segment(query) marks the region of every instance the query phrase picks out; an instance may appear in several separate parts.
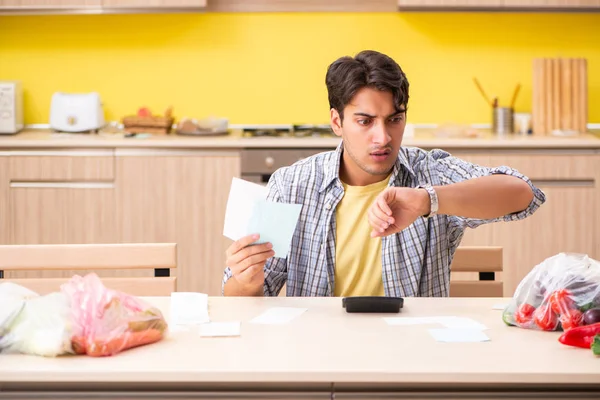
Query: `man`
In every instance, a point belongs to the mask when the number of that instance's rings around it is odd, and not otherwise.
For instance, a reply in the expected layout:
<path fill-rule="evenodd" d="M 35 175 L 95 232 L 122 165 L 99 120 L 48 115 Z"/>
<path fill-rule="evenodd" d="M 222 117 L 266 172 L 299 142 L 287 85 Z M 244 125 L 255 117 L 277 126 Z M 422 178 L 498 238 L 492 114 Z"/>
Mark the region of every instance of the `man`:
<path fill-rule="evenodd" d="M 528 178 L 508 167 L 488 168 L 468 163 L 438 149 L 429 152 L 416 148 L 401 148 L 409 96 L 409 84 L 401 68 L 389 56 L 373 51 L 363 51 L 354 58 L 342 57 L 329 66 L 326 77 L 330 108 L 330 121 L 333 132 L 343 140 L 336 150 L 318 154 L 276 171 L 268 183 L 268 197 L 271 201 L 302 204 L 302 209 L 287 258 L 274 258 L 270 243 L 253 245 L 258 236 L 248 236 L 233 243 L 227 251 L 227 261 L 223 279 L 223 295 L 245 296 L 256 295 L 277 296 L 285 283 L 288 296 L 355 296 L 359 295 L 412 296 L 448 296 L 451 261 L 465 229 L 496 221 L 513 221 L 528 217 L 546 201 L 544 193 L 532 185 Z"/>

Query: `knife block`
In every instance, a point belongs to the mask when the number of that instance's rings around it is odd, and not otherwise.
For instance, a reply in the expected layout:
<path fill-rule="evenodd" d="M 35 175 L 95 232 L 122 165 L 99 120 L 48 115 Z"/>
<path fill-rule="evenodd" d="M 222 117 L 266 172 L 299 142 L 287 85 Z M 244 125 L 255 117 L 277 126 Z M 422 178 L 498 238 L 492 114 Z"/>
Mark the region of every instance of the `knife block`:
<path fill-rule="evenodd" d="M 535 58 L 533 62 L 533 87 L 532 126 L 534 135 L 547 135 L 551 134 L 566 135 L 587 132 L 588 106 L 588 93 L 587 60 L 583 58 Z"/>

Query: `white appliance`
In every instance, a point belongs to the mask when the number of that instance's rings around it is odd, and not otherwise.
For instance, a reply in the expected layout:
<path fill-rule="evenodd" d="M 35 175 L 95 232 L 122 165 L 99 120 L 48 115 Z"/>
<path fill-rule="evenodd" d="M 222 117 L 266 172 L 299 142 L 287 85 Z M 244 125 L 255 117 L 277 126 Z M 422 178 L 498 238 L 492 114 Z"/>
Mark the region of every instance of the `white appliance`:
<path fill-rule="evenodd" d="M 21 81 L 0 81 L 0 134 L 15 134 L 24 128 L 23 115 L 23 95 Z"/>
<path fill-rule="evenodd" d="M 78 132 L 97 131 L 105 125 L 104 114 L 99 94 L 95 92 L 87 93 L 67 93 L 57 92 L 52 95 L 50 115 L 50 128 L 62 132 Z"/>

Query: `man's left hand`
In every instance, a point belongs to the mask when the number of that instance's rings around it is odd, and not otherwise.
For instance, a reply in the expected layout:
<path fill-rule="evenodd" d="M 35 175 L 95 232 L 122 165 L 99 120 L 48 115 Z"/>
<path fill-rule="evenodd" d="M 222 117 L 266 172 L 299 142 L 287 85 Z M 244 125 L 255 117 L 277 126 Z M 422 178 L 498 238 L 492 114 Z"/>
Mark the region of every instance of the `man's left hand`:
<path fill-rule="evenodd" d="M 369 222 L 372 228 L 371 237 L 382 237 L 397 233 L 409 226 L 419 217 L 428 214 L 430 209 L 430 203 L 429 194 L 424 189 L 419 189 L 400 187 L 392 187 L 385 190 L 378 196 L 368 212 L 368 216 Z"/>

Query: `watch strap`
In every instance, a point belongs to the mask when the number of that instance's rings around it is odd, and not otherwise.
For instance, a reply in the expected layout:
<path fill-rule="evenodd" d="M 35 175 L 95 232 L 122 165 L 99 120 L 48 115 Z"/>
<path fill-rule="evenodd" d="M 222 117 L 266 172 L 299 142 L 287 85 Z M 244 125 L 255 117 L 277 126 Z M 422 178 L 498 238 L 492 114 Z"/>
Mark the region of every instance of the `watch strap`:
<path fill-rule="evenodd" d="M 422 216 L 427 219 L 437 214 L 439 206 L 438 200 L 437 193 L 431 185 L 427 184 L 425 185 L 421 185 L 417 186 L 417 189 L 423 189 L 427 191 L 429 195 L 430 201 L 430 210 L 429 214 Z"/>

